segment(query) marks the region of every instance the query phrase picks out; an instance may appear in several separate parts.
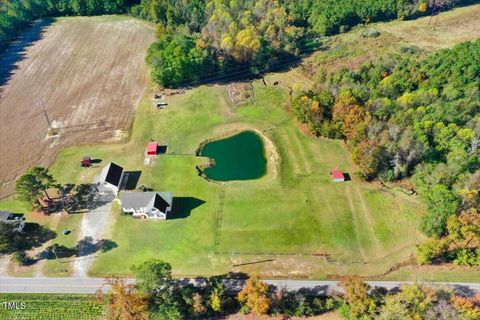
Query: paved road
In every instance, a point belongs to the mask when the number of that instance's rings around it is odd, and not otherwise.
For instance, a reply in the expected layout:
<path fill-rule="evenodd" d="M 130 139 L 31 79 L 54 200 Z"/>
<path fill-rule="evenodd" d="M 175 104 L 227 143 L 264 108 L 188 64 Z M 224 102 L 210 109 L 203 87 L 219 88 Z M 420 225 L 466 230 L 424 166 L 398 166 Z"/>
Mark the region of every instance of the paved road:
<path fill-rule="evenodd" d="M 104 285 L 106 279 L 100 278 L 28 278 L 0 277 L 0 293 L 81 293 L 85 294 L 90 293 L 94 293 L 99 289 L 108 290 L 108 286 Z M 334 290 L 339 290 L 337 281 L 290 280 L 263 280 L 280 288 L 285 288 L 289 290 L 296 290 L 303 289 L 318 294 L 330 292 Z M 480 292 L 480 283 L 424 283 L 427 285 L 438 287 L 448 287 L 453 288 L 456 292 L 470 295 L 476 292 Z M 390 290 L 410 282 L 382 281 L 367 281 L 373 287 L 383 287 Z M 224 282 L 227 288 L 232 291 L 239 290 L 243 284 L 244 280 L 232 279 L 225 279 Z M 185 279 L 180 282 L 186 284 L 190 283 L 200 285 L 205 282 L 201 280 L 189 279 Z M 134 279 L 127 279 L 128 282 L 133 283 Z"/>

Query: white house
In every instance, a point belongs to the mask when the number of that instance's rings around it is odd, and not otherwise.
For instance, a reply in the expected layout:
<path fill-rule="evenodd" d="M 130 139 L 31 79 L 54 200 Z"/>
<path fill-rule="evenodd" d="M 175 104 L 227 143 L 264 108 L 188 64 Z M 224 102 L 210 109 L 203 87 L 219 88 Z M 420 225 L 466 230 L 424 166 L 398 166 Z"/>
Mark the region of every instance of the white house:
<path fill-rule="evenodd" d="M 171 192 L 124 192 L 122 196 L 122 208 L 124 213 L 131 213 L 134 218 L 155 219 L 166 220 L 168 213 L 170 213 L 172 209 L 173 196 Z"/>
<path fill-rule="evenodd" d="M 0 211 L 0 223 L 5 223 L 12 224 L 15 226 L 15 230 L 19 231 L 19 232 L 23 231 L 23 230 L 25 226 L 25 220 L 23 217 L 19 217 L 14 215 L 10 212 L 6 211 Z"/>
<path fill-rule="evenodd" d="M 112 189 L 115 191 L 119 190 L 123 175 L 123 168 L 112 162 L 111 162 L 103 168 L 99 181 L 99 183 Z"/>

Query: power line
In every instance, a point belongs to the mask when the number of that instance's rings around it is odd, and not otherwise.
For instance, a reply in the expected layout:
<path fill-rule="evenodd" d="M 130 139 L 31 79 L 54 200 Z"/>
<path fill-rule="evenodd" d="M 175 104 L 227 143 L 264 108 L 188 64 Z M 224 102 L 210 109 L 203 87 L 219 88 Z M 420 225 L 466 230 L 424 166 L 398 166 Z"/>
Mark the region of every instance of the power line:
<path fill-rule="evenodd" d="M 193 84 L 197 84 L 209 82 L 215 80 L 232 78 L 232 75 L 236 75 L 237 79 L 241 75 L 253 75 L 252 71 L 247 68 L 254 66 L 254 62 L 248 62 L 250 63 L 245 63 L 237 67 L 222 71 L 215 71 L 201 74 L 199 79 L 193 76 L 184 78 L 186 81 L 182 82 L 182 86 L 188 86 Z M 293 62 L 298 61 L 305 55 L 317 51 L 317 49 L 313 48 L 302 51 L 302 55 L 290 57 L 286 59 L 280 58 L 277 62 L 273 64 L 268 66 L 258 73 L 261 74 L 270 71 L 279 67 L 289 65 Z M 164 70 L 173 70 L 173 67 L 168 67 L 166 68 L 161 68 Z M 235 71 L 230 70 L 236 70 L 240 68 L 243 68 L 243 70 Z M 204 76 L 217 75 L 219 76 L 207 77 Z M 288 56 L 288 54 L 284 52 L 283 56 Z M 192 61 L 198 61 L 200 60 L 194 59 L 189 60 Z"/>
<path fill-rule="evenodd" d="M 443 10 L 445 4 L 441 1 L 434 1 L 432 12 L 429 21 L 428 25 L 429 27 L 431 23 L 434 16 L 435 16 L 435 19 L 433 24 L 433 28 L 434 30 L 437 24 L 440 12 Z"/>

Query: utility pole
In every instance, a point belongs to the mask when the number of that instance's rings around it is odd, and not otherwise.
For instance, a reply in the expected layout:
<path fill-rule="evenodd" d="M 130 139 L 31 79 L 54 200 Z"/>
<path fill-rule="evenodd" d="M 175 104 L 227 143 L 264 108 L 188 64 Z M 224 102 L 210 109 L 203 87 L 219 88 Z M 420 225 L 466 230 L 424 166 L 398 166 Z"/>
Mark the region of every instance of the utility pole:
<path fill-rule="evenodd" d="M 430 17 L 428 25 L 430 26 L 433 18 L 434 20 L 433 25 L 433 29 L 435 29 L 437 24 L 440 12 L 443 10 L 445 4 L 444 2 L 440 0 L 436 0 L 435 2 L 434 0 L 432 12 Z M 435 15 L 435 19 L 434 17 Z"/>
<path fill-rule="evenodd" d="M 42 106 L 45 118 L 49 128 L 50 132 L 52 132 L 52 128 L 51 123 L 46 110 L 45 105 L 42 99 L 41 98 L 40 102 Z"/>
<path fill-rule="evenodd" d="M 61 264 L 60 260 L 54 248 L 52 248 L 52 252 L 53 252 L 59 264 Z"/>

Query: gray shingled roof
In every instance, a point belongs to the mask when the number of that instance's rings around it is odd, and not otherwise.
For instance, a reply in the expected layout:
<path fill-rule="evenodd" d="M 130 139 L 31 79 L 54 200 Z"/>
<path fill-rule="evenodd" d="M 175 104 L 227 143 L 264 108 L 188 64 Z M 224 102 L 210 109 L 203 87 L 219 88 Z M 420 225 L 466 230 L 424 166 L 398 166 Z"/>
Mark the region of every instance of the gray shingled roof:
<path fill-rule="evenodd" d="M 11 215 L 11 212 L 7 211 L 0 211 L 0 221 L 4 221 L 8 220 Z"/>
<path fill-rule="evenodd" d="M 122 196 L 122 208 L 140 208 L 145 207 L 149 209 L 154 207 L 162 211 L 164 210 L 166 205 L 172 207 L 173 198 L 173 194 L 170 192 L 124 192 Z"/>

